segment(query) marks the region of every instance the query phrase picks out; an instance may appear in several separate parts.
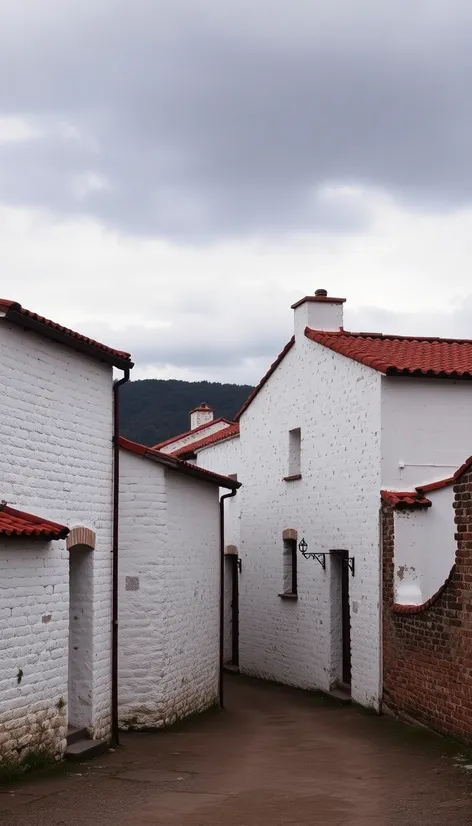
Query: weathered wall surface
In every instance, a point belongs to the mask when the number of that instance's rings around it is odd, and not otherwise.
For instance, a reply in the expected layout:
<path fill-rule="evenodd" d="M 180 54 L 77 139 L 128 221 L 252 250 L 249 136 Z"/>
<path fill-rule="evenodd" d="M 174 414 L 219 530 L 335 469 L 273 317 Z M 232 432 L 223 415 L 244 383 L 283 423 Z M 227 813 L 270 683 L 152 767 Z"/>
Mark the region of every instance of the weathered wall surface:
<path fill-rule="evenodd" d="M 242 574 L 241 583 L 240 663 L 244 672 L 309 689 L 319 687 L 327 689 L 340 677 L 340 603 L 335 610 L 330 597 L 340 593 L 335 584 L 335 561 L 328 559 L 325 572 L 316 561 L 298 556 L 298 600 L 284 600 L 279 595 L 283 588 L 283 529 L 296 529 L 299 541 L 304 536 L 310 551 L 328 551 L 335 548 L 347 548 L 357 564 L 355 577 L 349 577 L 352 650 L 352 695 L 357 702 L 375 707 L 379 704 L 380 652 L 380 616 L 379 523 L 381 394 L 379 374 L 312 342 L 300 332 L 293 347 L 241 418 L 241 489 L 240 493 Z M 301 428 L 301 479 L 287 483 L 290 429 Z"/>
<path fill-rule="evenodd" d="M 453 507 L 454 495 L 453 485 L 449 485 L 436 491 L 428 492 L 428 497 L 432 503 L 431 508 L 395 510 L 395 601 L 400 603 L 405 602 L 409 605 L 413 602 L 420 604 L 429 599 L 445 581 L 454 562 L 456 547 L 454 536 L 454 511 Z"/>
<path fill-rule="evenodd" d="M 0 541 L 0 760 L 18 761 L 32 750 L 45 749 L 52 755 L 60 755 L 64 749 L 67 724 L 68 602 L 67 579 L 64 583 L 62 566 L 57 564 L 53 543 L 30 539 L 10 539 Z"/>
<path fill-rule="evenodd" d="M 120 669 L 119 673 L 120 719 L 122 725 L 139 728 L 167 726 L 186 715 L 200 711 L 216 702 L 218 689 L 219 647 L 219 513 L 218 487 L 166 470 L 155 462 L 121 451 L 120 576 Z"/>
<path fill-rule="evenodd" d="M 2 321 L 0 325 L 0 344 L 2 375 L 2 392 L 0 396 L 0 475 L 2 482 L 0 494 L 12 506 L 70 526 L 81 524 L 93 529 L 98 537 L 93 555 L 93 611 L 94 615 L 91 734 L 97 737 L 107 737 L 110 730 L 111 586 L 112 488 L 112 368 Z M 33 709 L 35 696 L 48 697 L 50 719 L 57 718 L 56 705 L 63 697 L 67 702 L 69 573 L 69 561 L 64 542 L 53 542 L 43 553 L 41 567 L 51 575 L 50 583 L 36 573 L 25 577 L 26 587 L 40 587 L 49 597 L 54 590 L 54 601 L 50 609 L 34 615 L 34 626 L 30 627 L 31 652 L 26 669 L 21 663 L 26 644 L 21 638 L 15 648 L 13 628 L 27 626 L 27 618 L 8 611 L 11 584 L 0 578 L 0 599 L 7 597 L 7 608 L 0 613 L 0 639 L 10 638 L 9 648 L 0 655 L 0 708 L 8 713 L 15 708 L 17 668 L 23 668 L 24 674 L 20 688 L 22 697 L 31 699 Z M 0 748 L 3 757 L 16 750 L 24 724 L 24 706 L 18 706 L 16 722 L 10 720 L 9 737 Z M 44 651 L 50 651 L 58 679 L 51 683 L 50 674 L 35 643 L 37 633 L 45 640 Z M 28 713 L 29 726 L 38 725 L 46 707 Z M 64 748 L 67 713 L 65 708 L 62 728 L 57 738 L 58 750 Z M 27 560 L 20 564 L 19 579 L 23 579 L 29 564 Z M 52 619 L 44 624 L 41 617 L 50 614 Z M 12 667 L 3 668 L 4 656 Z"/>
<path fill-rule="evenodd" d="M 397 541 L 394 514 L 390 505 L 383 504 L 383 668 L 384 704 L 390 709 L 407 715 L 441 732 L 455 735 L 472 742 L 472 497 L 472 472 L 469 468 L 454 486 L 455 539 L 457 546 L 454 567 L 438 592 L 422 605 L 400 606 L 394 603 L 394 562 Z"/>

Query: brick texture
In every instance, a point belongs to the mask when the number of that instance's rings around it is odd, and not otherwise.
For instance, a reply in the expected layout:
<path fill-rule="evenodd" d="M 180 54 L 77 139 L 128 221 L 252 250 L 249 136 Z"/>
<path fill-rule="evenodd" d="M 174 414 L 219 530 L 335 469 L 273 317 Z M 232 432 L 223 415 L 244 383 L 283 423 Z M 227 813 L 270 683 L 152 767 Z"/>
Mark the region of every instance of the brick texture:
<path fill-rule="evenodd" d="M 165 727 L 186 716 L 203 710 L 217 702 L 219 663 L 219 610 L 220 600 L 219 499 L 217 486 L 178 474 L 142 457 L 121 450 L 120 484 L 121 494 L 120 517 L 120 613 L 119 704 L 120 722 L 124 727 L 137 729 Z"/>
<path fill-rule="evenodd" d="M 0 397 L 0 496 L 16 507 L 69 526 L 84 525 L 96 532 L 96 546 L 93 552 L 93 590 L 86 595 L 93 609 L 92 670 L 88 678 L 91 695 L 91 735 L 108 736 L 110 728 L 111 570 L 112 507 L 112 368 L 3 322 L 0 327 L 2 390 Z M 47 543 L 11 539 L 2 541 L 0 549 L 0 758 L 22 757 L 29 750 L 45 743 L 59 756 L 64 749 L 68 715 L 69 556 L 64 540 Z"/>
<path fill-rule="evenodd" d="M 383 703 L 390 710 L 402 713 L 443 733 L 454 735 L 468 742 L 472 742 L 472 469 L 467 469 L 454 486 L 454 503 L 457 547 L 455 564 L 446 582 L 428 602 L 412 608 L 394 605 L 394 513 L 391 505 L 384 503 L 382 509 L 383 539 Z"/>

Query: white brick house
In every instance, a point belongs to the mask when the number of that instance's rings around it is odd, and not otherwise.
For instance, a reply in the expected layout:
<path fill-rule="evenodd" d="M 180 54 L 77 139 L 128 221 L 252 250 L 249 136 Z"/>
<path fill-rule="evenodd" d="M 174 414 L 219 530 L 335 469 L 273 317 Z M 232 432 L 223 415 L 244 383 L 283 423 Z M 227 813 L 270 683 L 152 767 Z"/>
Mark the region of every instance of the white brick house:
<path fill-rule="evenodd" d="M 381 692 L 380 604 L 381 582 L 379 513 L 382 489 L 404 491 L 452 473 L 470 451 L 470 423 L 472 419 L 472 342 L 349 333 L 343 329 L 343 299 L 331 298 L 321 291 L 294 304 L 295 334 L 236 417 L 241 432 L 231 440 L 194 446 L 198 464 L 225 473 L 237 472 L 243 486 L 232 507 L 239 510 L 238 550 L 242 563 L 239 586 L 240 666 L 243 672 L 305 688 L 329 690 L 334 686 L 349 682 L 353 700 L 378 709 Z M 425 598 L 450 561 L 450 554 L 431 574 Z M 304 538 L 306 558 L 297 548 Z"/>
<path fill-rule="evenodd" d="M 192 458 L 192 448 L 208 438 L 213 436 L 217 436 L 227 432 L 229 428 L 233 427 L 234 423 L 223 417 L 214 418 L 214 411 L 207 403 L 203 402 L 196 408 L 190 412 L 190 429 L 183 433 L 154 445 L 154 449 L 161 451 L 164 453 L 182 458 Z"/>
<path fill-rule="evenodd" d="M 64 752 L 68 725 L 86 729 L 91 738 L 109 738 L 111 722 L 112 561 L 113 533 L 113 366 L 128 372 L 133 365 L 128 354 L 107 347 L 33 313 L 10 301 L 0 301 L 0 354 L 2 381 L 0 400 L 0 498 L 9 503 L 0 515 L 0 760 L 21 762 L 29 751 L 41 749 L 58 758 Z M 42 530 L 29 530 L 30 525 L 42 525 Z"/>
<path fill-rule="evenodd" d="M 213 705 L 218 701 L 222 661 L 221 571 L 222 559 L 220 509 L 220 489 L 225 494 L 236 491 L 240 483 L 155 450 L 120 438 L 120 587 L 119 610 L 120 633 L 119 704 L 120 724 L 126 728 L 160 728 Z"/>

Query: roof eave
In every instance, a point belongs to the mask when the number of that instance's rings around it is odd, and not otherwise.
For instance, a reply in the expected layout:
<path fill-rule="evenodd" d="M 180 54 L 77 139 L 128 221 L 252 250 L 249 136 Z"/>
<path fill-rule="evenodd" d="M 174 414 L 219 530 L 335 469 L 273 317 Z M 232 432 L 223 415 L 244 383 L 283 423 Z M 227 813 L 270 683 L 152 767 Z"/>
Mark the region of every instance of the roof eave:
<path fill-rule="evenodd" d="M 122 370 L 130 369 L 134 367 L 134 363 L 129 359 L 116 355 L 72 336 L 67 333 L 43 323 L 38 320 L 19 312 L 15 306 L 4 311 L 6 319 L 26 330 L 30 330 L 61 344 L 84 354 L 92 358 L 103 362 Z"/>

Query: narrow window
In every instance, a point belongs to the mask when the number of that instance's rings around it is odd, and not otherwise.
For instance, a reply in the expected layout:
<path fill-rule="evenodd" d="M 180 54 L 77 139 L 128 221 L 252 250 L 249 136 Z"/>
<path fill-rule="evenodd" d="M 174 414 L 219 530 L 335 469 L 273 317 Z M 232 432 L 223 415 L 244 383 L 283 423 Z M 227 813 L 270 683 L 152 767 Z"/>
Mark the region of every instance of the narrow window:
<path fill-rule="evenodd" d="M 289 431 L 289 463 L 288 476 L 291 477 L 301 475 L 301 428 L 297 428 Z"/>
<path fill-rule="evenodd" d="M 296 539 L 284 539 L 283 563 L 284 589 L 284 594 L 296 596 L 297 594 L 297 543 Z"/>

